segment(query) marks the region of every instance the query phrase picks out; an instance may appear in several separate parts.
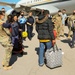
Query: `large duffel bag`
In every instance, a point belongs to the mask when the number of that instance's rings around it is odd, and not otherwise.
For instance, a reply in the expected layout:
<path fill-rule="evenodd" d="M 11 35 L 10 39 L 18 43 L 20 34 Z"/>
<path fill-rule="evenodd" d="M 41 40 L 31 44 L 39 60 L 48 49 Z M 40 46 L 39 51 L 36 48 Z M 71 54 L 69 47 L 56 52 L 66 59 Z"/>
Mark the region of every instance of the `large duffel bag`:
<path fill-rule="evenodd" d="M 16 39 L 13 47 L 12 53 L 22 53 L 23 51 L 22 43 L 21 39 Z"/>
<path fill-rule="evenodd" d="M 62 50 L 60 48 L 59 50 L 56 44 L 52 47 L 52 48 L 47 50 L 45 54 L 46 62 L 47 67 L 52 68 L 50 69 L 57 67 L 62 66 Z"/>

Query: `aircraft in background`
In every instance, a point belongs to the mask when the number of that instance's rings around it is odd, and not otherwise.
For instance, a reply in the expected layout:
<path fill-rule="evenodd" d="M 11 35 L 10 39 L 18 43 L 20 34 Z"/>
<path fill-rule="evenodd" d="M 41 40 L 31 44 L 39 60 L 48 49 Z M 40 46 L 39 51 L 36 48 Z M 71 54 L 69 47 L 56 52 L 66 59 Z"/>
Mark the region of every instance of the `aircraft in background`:
<path fill-rule="evenodd" d="M 29 10 L 33 10 L 35 13 L 39 13 L 40 11 L 40 10 L 44 9 L 45 10 L 49 10 L 51 14 L 57 13 L 56 12 L 60 9 L 66 9 L 67 11 L 67 13 L 72 13 L 75 8 L 74 6 L 75 4 L 75 0 L 21 0 L 16 4 L 8 3 L 4 2 L 0 2 L 0 5 L 9 6 L 11 6 L 13 9 L 8 10 L 7 13 L 9 13 L 13 11 L 14 10 L 19 11 L 23 10 L 27 12 L 29 12 Z M 37 9 L 38 9 L 38 10 L 37 11 Z"/>

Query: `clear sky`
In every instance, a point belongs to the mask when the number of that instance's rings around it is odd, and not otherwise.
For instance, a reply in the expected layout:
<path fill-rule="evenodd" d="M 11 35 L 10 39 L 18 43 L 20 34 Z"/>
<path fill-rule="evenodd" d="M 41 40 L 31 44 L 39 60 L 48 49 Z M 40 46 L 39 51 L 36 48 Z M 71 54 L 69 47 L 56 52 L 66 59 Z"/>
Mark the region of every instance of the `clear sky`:
<path fill-rule="evenodd" d="M 5 2 L 12 3 L 16 3 L 21 0 L 0 0 L 0 2 Z M 0 9 L 4 7 L 6 10 L 11 9 L 8 7 L 4 6 L 0 6 Z"/>

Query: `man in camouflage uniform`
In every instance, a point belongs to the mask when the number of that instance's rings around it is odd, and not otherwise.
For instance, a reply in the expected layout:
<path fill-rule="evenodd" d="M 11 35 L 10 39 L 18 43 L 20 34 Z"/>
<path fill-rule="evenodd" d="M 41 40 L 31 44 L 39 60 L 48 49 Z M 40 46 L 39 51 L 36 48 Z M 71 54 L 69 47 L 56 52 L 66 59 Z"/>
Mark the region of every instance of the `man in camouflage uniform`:
<path fill-rule="evenodd" d="M 68 17 L 68 21 L 67 19 L 68 25 L 68 30 L 69 28 L 68 35 L 68 39 L 71 39 L 71 32 L 72 34 L 71 28 L 70 19 L 71 15 L 69 16 Z"/>
<path fill-rule="evenodd" d="M 73 13 L 69 18 L 70 27 L 70 31 L 74 32 L 73 33 L 72 42 L 72 48 L 74 48 L 75 35 L 75 11 L 74 9 Z"/>
<path fill-rule="evenodd" d="M 68 38 L 68 39 L 72 38 L 69 36 L 71 36 L 71 32 L 72 32 L 71 28 L 74 20 L 75 20 L 75 13 L 74 15 L 75 11 L 74 9 L 72 16 L 71 14 L 68 19 L 68 26 L 69 24 L 68 28 L 69 26 Z"/>
<path fill-rule="evenodd" d="M 54 28 L 55 26 L 54 31 L 55 29 L 57 33 L 57 37 L 58 41 L 60 38 L 59 38 L 61 33 L 62 21 L 62 16 L 61 15 L 62 13 L 60 9 L 58 12 L 58 14 L 57 14 L 52 17 L 52 21 L 54 22 Z"/>
<path fill-rule="evenodd" d="M 13 67 L 9 66 L 10 58 L 11 58 L 12 50 L 13 47 L 10 40 L 9 41 L 10 38 L 9 37 L 3 29 L 3 25 L 4 21 L 3 20 L 4 16 L 1 10 L 0 13 L 0 43 L 5 49 L 5 55 L 4 59 L 2 63 L 3 67 L 4 70 L 8 70 L 12 68 Z"/>
<path fill-rule="evenodd" d="M 3 20 L 6 21 L 7 20 L 7 16 L 5 8 L 2 8 L 1 10 L 4 16 Z"/>

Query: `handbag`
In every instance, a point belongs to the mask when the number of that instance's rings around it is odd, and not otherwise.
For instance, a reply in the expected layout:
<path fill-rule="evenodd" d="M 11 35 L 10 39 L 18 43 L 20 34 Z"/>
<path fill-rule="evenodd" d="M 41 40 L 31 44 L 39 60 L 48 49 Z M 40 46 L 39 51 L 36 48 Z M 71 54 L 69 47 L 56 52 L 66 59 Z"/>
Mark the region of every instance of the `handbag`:
<path fill-rule="evenodd" d="M 27 31 L 23 31 L 22 34 L 23 39 L 24 38 L 28 36 L 28 35 Z"/>
<path fill-rule="evenodd" d="M 56 67 L 62 66 L 62 49 L 58 49 L 57 45 L 55 44 L 52 48 L 47 50 L 45 54 L 46 62 L 47 67 L 48 67 L 52 69 Z"/>

